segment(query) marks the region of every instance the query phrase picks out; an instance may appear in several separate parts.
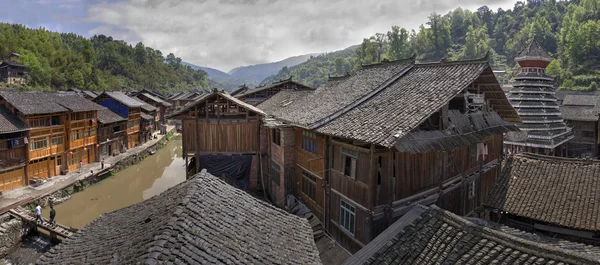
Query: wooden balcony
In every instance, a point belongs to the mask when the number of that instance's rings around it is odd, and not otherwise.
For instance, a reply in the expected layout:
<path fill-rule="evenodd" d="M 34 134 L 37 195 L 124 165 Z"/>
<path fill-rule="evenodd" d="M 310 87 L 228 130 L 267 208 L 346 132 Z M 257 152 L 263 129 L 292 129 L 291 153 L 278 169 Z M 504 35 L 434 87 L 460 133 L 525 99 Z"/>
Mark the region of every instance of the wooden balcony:
<path fill-rule="evenodd" d="M 53 146 L 47 148 L 34 150 L 33 151 L 29 150 L 28 149 L 29 155 L 29 161 L 33 160 L 46 157 L 52 155 L 53 155 L 64 152 L 65 148 L 63 144 L 59 145 Z"/>
<path fill-rule="evenodd" d="M 97 136 L 95 135 L 93 136 L 92 136 L 76 140 L 72 141 L 70 141 L 69 146 L 70 149 L 73 149 L 78 148 L 92 144 L 96 144 L 97 142 Z"/>

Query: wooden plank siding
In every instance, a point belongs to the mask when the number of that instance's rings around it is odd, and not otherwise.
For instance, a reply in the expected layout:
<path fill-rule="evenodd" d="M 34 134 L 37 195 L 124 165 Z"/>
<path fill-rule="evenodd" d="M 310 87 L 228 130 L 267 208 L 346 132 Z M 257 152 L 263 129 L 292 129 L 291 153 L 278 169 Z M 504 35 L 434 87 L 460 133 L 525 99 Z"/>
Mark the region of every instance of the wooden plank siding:
<path fill-rule="evenodd" d="M 309 209 L 324 223 L 324 212 L 323 208 L 325 199 L 324 195 L 325 191 L 325 167 L 325 152 L 326 136 L 316 134 L 316 154 L 303 149 L 303 129 L 295 128 L 295 152 L 296 166 L 294 171 L 295 177 L 295 182 L 299 184 L 296 188 L 296 194 L 302 198 Z M 314 200 L 308 197 L 302 190 L 303 170 L 316 177 L 316 195 Z"/>
<path fill-rule="evenodd" d="M 13 169 L 0 172 L 0 191 L 6 191 L 14 189 L 21 187 L 25 185 L 25 172 L 24 167 L 21 167 Z"/>
<path fill-rule="evenodd" d="M 182 122 L 183 140 L 186 144 L 186 152 L 191 153 L 199 152 L 218 153 L 255 153 L 258 149 L 258 144 L 257 139 L 258 135 L 258 120 L 249 122 L 221 120 L 219 124 L 207 123 L 203 121 L 202 122 L 191 119 L 187 119 Z"/>

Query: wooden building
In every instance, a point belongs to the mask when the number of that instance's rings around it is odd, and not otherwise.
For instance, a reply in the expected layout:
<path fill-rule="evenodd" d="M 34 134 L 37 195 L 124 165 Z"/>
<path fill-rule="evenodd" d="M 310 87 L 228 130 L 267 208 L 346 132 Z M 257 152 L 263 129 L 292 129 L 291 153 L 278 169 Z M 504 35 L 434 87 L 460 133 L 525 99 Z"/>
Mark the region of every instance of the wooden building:
<path fill-rule="evenodd" d="M 232 95 L 235 95 L 235 97 L 245 102 L 255 106 L 263 102 L 279 92 L 283 90 L 300 90 L 307 91 L 314 90 L 314 88 L 309 87 L 300 83 L 293 81 L 291 76 L 289 79 L 283 80 L 269 84 L 250 89 L 244 86 L 232 91 Z"/>
<path fill-rule="evenodd" d="M 546 234 L 552 237 L 565 239 L 600 246 L 600 212 L 597 207 L 600 203 L 600 182 L 598 178 L 600 174 L 600 160 L 590 160 L 552 157 L 529 153 L 514 154 L 509 157 L 500 177 L 483 204 L 485 208 L 484 215 L 497 222 L 526 231 Z"/>
<path fill-rule="evenodd" d="M 164 100 L 152 94 L 148 93 L 137 93 L 137 98 L 148 104 L 149 104 L 156 108 L 155 130 L 161 130 L 161 133 L 166 133 L 166 125 L 167 123 L 166 116 L 171 110 L 172 104 L 167 102 Z"/>
<path fill-rule="evenodd" d="M 260 154 L 265 152 L 259 148 L 260 139 L 264 136 L 259 127 L 259 121 L 265 115 L 262 111 L 223 92 L 214 91 L 189 104 L 181 110 L 172 114 L 169 118 L 178 119 L 182 121 L 182 130 L 183 152 L 188 168 L 188 177 L 198 172 L 202 169 L 207 169 L 209 173 L 223 178 L 231 184 L 244 189 L 252 189 L 257 188 L 258 184 Z"/>
<path fill-rule="evenodd" d="M 509 133 L 505 140 L 506 153 L 529 152 L 551 155 L 562 156 L 567 156 L 566 143 L 574 137 L 570 128 L 566 124 L 561 114 L 560 107 L 555 96 L 556 91 L 553 78 L 545 74 L 545 70 L 552 59 L 535 38 L 514 58 L 520 67 L 520 72 L 514 79 L 508 97 L 512 105 L 516 109 L 523 121 L 518 127 L 521 131 Z"/>
<path fill-rule="evenodd" d="M 25 139 L 27 132 L 30 128 L 14 114 L 3 105 L 0 105 L 0 192 L 14 189 L 26 185 L 26 179 L 25 170 L 27 163 L 27 145 Z"/>
<path fill-rule="evenodd" d="M 593 158 L 598 158 L 599 152 L 599 129 L 600 101 L 600 95 L 588 94 L 575 94 L 571 95 L 566 95 L 563 100 L 560 110 L 568 126 L 572 128 L 574 138 L 567 143 L 568 157 Z"/>
<path fill-rule="evenodd" d="M 126 150 L 127 128 L 127 120 L 128 119 L 106 108 L 105 109 L 98 111 L 98 133 L 99 155 L 98 159 L 99 161 L 110 156 L 118 155 Z"/>
<path fill-rule="evenodd" d="M 418 205 L 370 243 L 346 261 L 345 265 L 413 264 L 443 264 L 447 265 L 480 264 L 501 264 L 506 265 L 537 264 L 598 264 L 600 259 L 600 247 L 591 246 L 545 236 L 536 235 L 476 218 L 464 218 L 434 206 L 427 207 Z"/>
<path fill-rule="evenodd" d="M 30 70 L 28 67 L 20 63 L 19 64 L 19 59 L 20 55 L 16 53 L 11 53 L 0 65 L 0 79 L 2 79 L 9 85 L 25 85 L 27 82 L 26 75 Z"/>
<path fill-rule="evenodd" d="M 349 251 L 354 252 L 364 246 L 416 204 L 435 204 L 460 215 L 470 214 L 485 198 L 499 174 L 502 157 L 503 134 L 517 129 L 510 122 L 519 123 L 521 119 L 510 104 L 494 76 L 486 57 L 481 60 L 415 64 L 414 58 L 365 66 L 352 75 L 331 79 L 328 83 L 311 92 L 296 90 L 282 91 L 257 106 L 268 114 L 265 125 L 271 138 L 267 162 L 270 166 L 268 171 L 269 194 L 278 202 L 291 191 L 304 200 L 313 213 L 318 216 L 335 239 Z M 288 159 L 295 160 L 294 166 L 287 166 Z M 283 165 L 279 164 L 279 156 L 283 156 Z"/>
<path fill-rule="evenodd" d="M 177 93 L 172 95 L 166 99 L 168 103 L 172 104 L 172 106 L 174 110 L 178 110 L 182 108 L 187 104 L 191 102 L 193 102 L 205 94 L 206 94 L 206 91 L 202 91 L 197 89 L 193 89 L 195 90 Z"/>
<path fill-rule="evenodd" d="M 1 91 L 0 96 L 0 101 L 3 105 L 31 128 L 27 133 L 26 142 L 29 146 L 27 154 L 28 162 L 26 169 L 26 175 L 29 180 L 39 178 L 43 179 L 77 169 L 81 160 L 85 164 L 95 160 L 97 140 L 96 136 L 97 128 L 97 123 L 96 119 L 97 113 L 102 107 L 74 93 L 14 92 Z"/>
<path fill-rule="evenodd" d="M 127 124 L 127 135 L 125 142 L 127 148 L 131 148 L 139 144 L 139 137 L 141 121 L 141 109 L 145 104 L 137 100 L 126 95 L 122 92 L 107 92 L 105 91 L 93 100 L 95 102 L 128 119 Z"/>
<path fill-rule="evenodd" d="M 136 97 L 131 98 L 143 104 L 141 107 L 140 132 L 139 130 L 139 143 L 143 144 L 152 139 L 152 135 L 154 131 L 158 129 L 160 126 L 159 122 L 158 113 L 160 109 L 151 105 L 151 104 L 147 103 Z"/>

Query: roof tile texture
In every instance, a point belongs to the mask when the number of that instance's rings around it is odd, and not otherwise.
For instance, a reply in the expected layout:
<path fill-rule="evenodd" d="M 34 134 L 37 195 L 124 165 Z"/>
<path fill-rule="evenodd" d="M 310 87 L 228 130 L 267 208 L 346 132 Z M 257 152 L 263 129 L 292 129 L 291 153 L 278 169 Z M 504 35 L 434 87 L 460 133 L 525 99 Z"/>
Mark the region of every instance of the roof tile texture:
<path fill-rule="evenodd" d="M 511 156 L 502 172 L 501 176 L 484 202 L 485 206 L 493 208 L 515 215 L 563 227 L 581 230 L 600 231 L 600 170 L 600 161 L 549 157 L 540 155 L 523 153 Z"/>

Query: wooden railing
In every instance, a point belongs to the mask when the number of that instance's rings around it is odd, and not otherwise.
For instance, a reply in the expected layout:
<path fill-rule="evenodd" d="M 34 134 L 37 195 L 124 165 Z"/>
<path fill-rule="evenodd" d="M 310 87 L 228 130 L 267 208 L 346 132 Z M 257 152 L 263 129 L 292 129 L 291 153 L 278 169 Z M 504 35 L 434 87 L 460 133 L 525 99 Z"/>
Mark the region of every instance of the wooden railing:
<path fill-rule="evenodd" d="M 95 134 L 94 136 L 90 136 L 85 138 L 83 138 L 76 140 L 70 142 L 69 148 L 72 149 L 73 149 L 85 146 L 92 144 L 96 144 L 97 142 L 97 137 Z"/>
<path fill-rule="evenodd" d="M 45 149 L 30 150 L 29 153 L 29 160 L 34 160 L 36 159 L 45 157 L 50 155 L 51 153 L 51 148 L 43 148 Z"/>

